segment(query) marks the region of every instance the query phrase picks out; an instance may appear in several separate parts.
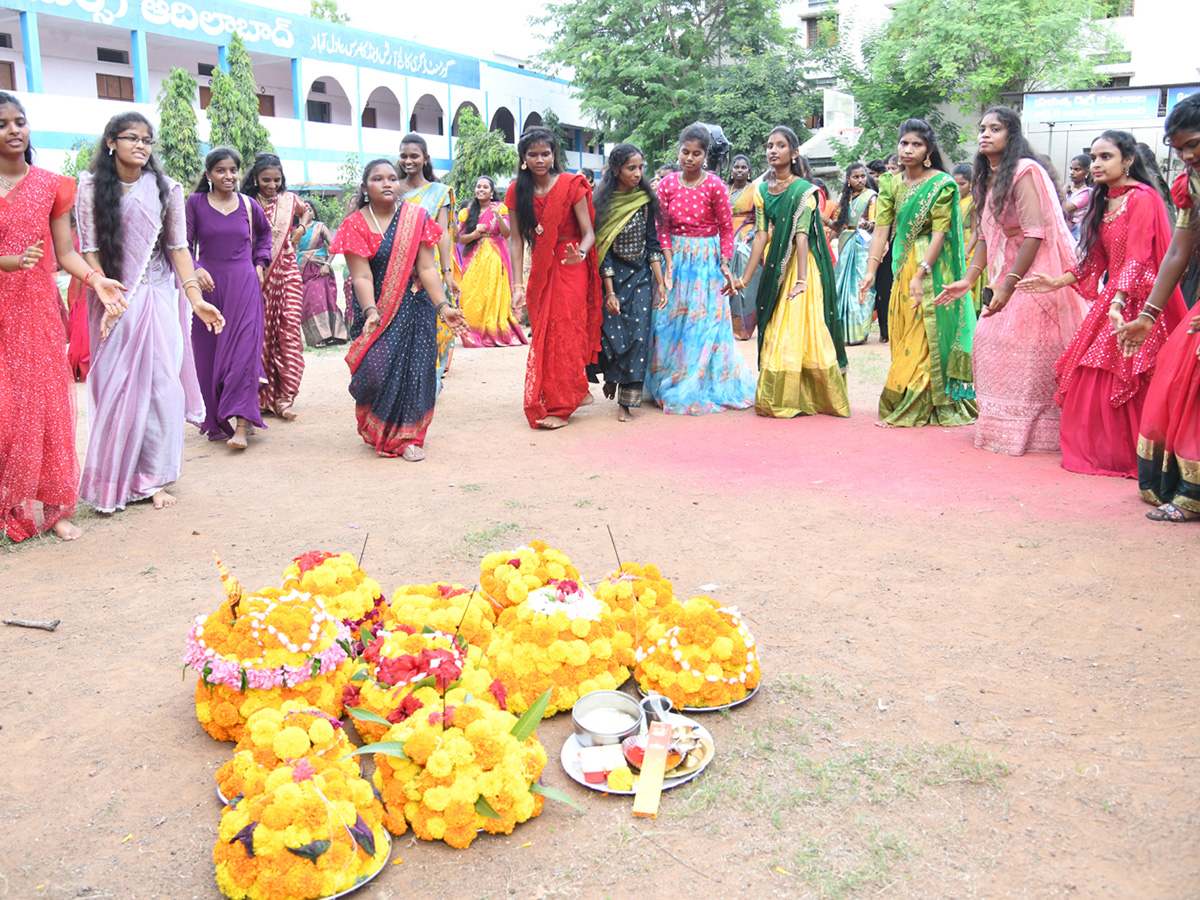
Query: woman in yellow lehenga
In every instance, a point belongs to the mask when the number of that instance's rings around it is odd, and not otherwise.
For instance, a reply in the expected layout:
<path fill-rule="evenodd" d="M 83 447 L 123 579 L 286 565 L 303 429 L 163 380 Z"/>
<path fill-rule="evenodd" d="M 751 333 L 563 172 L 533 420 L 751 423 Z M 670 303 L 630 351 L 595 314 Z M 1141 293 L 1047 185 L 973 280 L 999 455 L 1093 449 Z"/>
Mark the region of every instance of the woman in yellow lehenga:
<path fill-rule="evenodd" d="M 971 355 L 976 317 L 970 294 L 938 306 L 933 302 L 944 286 L 962 278 L 965 267 L 961 218 L 957 185 L 947 173 L 931 127 L 921 119 L 908 119 L 900 126 L 898 152 L 903 172 L 881 188 L 874 236 L 859 294 L 869 294 L 890 235 L 896 235 L 893 251 L 894 281 L 888 310 L 892 358 L 879 405 L 880 426 L 967 425 L 976 419 Z"/>
<path fill-rule="evenodd" d="M 971 260 L 980 237 L 975 222 L 975 205 L 972 187 L 973 170 L 970 165 L 961 164 L 954 167 L 952 176 L 959 190 L 959 203 L 964 239 L 964 260 Z M 971 294 L 977 316 L 981 311 L 984 300 L 984 292 L 989 281 L 986 265 L 971 289 Z"/>
<path fill-rule="evenodd" d="M 494 180 L 485 175 L 477 180 L 472 203 L 459 212 L 460 231 L 458 239 L 461 249 L 463 275 L 461 279 L 463 312 L 469 329 L 461 338 L 464 347 L 490 347 L 523 345 L 528 342 L 512 310 L 511 279 L 511 262 L 508 247 L 510 231 L 507 207 L 496 198 Z"/>
<path fill-rule="evenodd" d="M 457 221 L 455 193 L 450 186 L 437 180 L 426 141 L 419 134 L 411 133 L 402 137 L 399 153 L 399 167 L 401 174 L 401 200 L 412 203 L 424 209 L 443 231 L 435 249 L 435 253 L 447 297 L 456 307 L 461 293 L 459 285 L 461 277 L 454 251 Z M 437 336 L 438 363 L 437 368 L 437 389 L 440 394 L 442 377 L 450 365 L 454 347 L 454 334 L 439 318 Z"/>
<path fill-rule="evenodd" d="M 823 231 L 817 188 L 799 176 L 799 141 L 792 130 L 780 125 L 771 132 L 766 145 L 766 158 L 773 170 L 772 177 L 755 189 L 756 235 L 746 270 L 753 272 L 770 242 L 756 299 L 759 334 L 759 376 L 755 406 L 758 415 L 783 418 L 820 413 L 843 417 L 851 415 L 843 372 L 847 365 L 839 321 L 833 308 L 835 297 L 833 265 Z M 745 290 L 745 276 L 734 283 L 734 290 Z"/>

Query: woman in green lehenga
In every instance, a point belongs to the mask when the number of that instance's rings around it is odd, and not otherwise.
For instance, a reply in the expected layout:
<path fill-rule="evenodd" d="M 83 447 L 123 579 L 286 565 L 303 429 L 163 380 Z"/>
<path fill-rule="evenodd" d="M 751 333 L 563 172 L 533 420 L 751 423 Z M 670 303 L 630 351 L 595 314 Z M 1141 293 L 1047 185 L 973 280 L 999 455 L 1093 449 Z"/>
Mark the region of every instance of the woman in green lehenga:
<path fill-rule="evenodd" d="M 976 419 L 971 355 L 976 318 L 971 294 L 938 306 L 933 303 L 943 287 L 962 278 L 965 268 L 962 226 L 957 186 L 946 170 L 931 126 L 921 119 L 908 119 L 901 125 L 898 151 L 903 172 L 880 189 L 875 232 L 859 294 L 869 295 L 889 237 L 895 232 L 893 251 L 894 279 L 889 308 L 892 360 L 878 406 L 881 426 L 967 425 Z"/>
<path fill-rule="evenodd" d="M 756 298 L 759 333 L 759 377 L 754 408 L 759 415 L 780 418 L 819 413 L 845 417 L 851 415 L 844 375 L 847 364 L 835 302 L 834 271 L 820 213 L 817 187 L 800 177 L 799 142 L 792 130 L 779 125 L 770 133 L 765 154 L 773 172 L 755 191 L 756 235 L 746 270 L 753 273 L 770 241 Z M 745 290 L 747 279 L 744 274 L 732 285 L 734 290 Z"/>

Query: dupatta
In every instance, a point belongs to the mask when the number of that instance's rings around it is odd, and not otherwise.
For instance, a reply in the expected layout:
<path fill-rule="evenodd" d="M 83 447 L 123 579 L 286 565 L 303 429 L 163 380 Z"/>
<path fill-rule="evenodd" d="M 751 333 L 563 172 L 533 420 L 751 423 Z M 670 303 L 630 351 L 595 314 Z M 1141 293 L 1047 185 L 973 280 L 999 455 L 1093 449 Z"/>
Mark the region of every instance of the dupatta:
<path fill-rule="evenodd" d="M 380 323 L 368 337 L 361 336 L 352 343 L 345 358 L 352 375 L 356 372 L 375 340 L 385 332 L 396 316 L 408 286 L 421 242 L 420 238 L 428 216 L 422 208 L 408 202 L 400 202 L 397 207 L 395 233 L 384 279 L 377 302 L 381 317 Z"/>
<path fill-rule="evenodd" d="M 957 185 L 948 173 L 938 171 L 906 194 L 895 213 L 897 233 L 892 262 L 894 275 L 899 275 L 916 243 L 937 199 L 946 191 L 953 191 L 954 199 L 948 205 L 951 212 L 951 224 L 941 251 L 931 273 L 924 274 L 922 316 L 930 349 L 931 362 L 930 377 L 936 406 L 949 405 L 955 401 L 974 398 L 972 356 L 976 317 L 970 291 L 952 304 L 937 306 L 931 302 L 946 285 L 961 279 L 965 273 L 962 221 Z"/>
<path fill-rule="evenodd" d="M 624 192 L 613 192 L 603 221 L 597 222 L 595 230 L 597 259 L 602 263 L 613 243 L 638 210 L 650 202 L 650 197 L 644 190 L 636 189 Z"/>
<path fill-rule="evenodd" d="M 759 328 L 758 344 L 761 355 L 766 323 L 770 322 L 785 287 L 783 283 L 795 248 L 794 233 L 810 197 L 820 197 L 817 188 L 802 178 L 796 178 L 782 195 L 771 195 L 765 182 L 757 186 L 765 206 L 772 202 L 776 215 L 771 218 L 774 229 L 764 265 L 756 301 L 758 322 L 765 326 Z M 840 369 L 845 370 L 848 365 L 840 320 L 836 311 L 836 286 L 832 256 L 824 233 L 819 204 L 811 217 L 807 233 L 809 248 L 815 259 L 822 286 L 824 319 L 834 345 Z"/>

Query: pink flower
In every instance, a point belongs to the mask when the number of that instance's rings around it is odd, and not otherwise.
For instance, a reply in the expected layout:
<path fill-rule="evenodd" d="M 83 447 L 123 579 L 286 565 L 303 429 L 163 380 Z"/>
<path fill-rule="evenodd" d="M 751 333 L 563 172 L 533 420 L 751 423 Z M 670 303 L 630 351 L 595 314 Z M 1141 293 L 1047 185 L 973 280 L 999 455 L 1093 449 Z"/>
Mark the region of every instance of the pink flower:
<path fill-rule="evenodd" d="M 306 759 L 301 759 L 293 765 L 292 779 L 296 784 L 311 779 L 315 776 L 316 771 L 310 762 Z"/>
<path fill-rule="evenodd" d="M 497 678 L 490 684 L 488 689 L 496 701 L 501 711 L 507 711 L 506 700 L 507 692 L 505 686 L 501 680 Z"/>

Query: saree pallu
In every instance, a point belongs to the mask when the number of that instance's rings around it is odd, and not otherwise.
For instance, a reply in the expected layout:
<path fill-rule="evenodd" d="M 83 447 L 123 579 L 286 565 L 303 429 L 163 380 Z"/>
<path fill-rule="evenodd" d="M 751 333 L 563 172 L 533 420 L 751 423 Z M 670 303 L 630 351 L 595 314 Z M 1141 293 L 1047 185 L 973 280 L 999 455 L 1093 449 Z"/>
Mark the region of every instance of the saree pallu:
<path fill-rule="evenodd" d="M 952 426 L 972 424 L 976 417 L 971 356 L 976 319 L 972 299 L 968 295 L 947 306 L 934 306 L 933 301 L 945 285 L 962 278 L 964 268 L 960 209 L 957 202 L 947 204 L 952 214 L 945 241 L 931 273 L 923 273 L 922 304 L 914 310 L 909 288 L 931 243 L 931 234 L 920 234 L 937 198 L 948 191 L 957 196 L 957 186 L 946 173 L 937 173 L 903 197 L 896 219 L 897 236 L 894 243 L 893 285 L 889 307 L 889 323 L 892 359 L 879 402 L 879 418 L 890 425 L 907 427 L 934 424 Z"/>
<path fill-rule="evenodd" d="M 511 263 L 506 239 L 500 235 L 497 210 L 501 204 L 495 203 L 480 215 L 479 224 L 487 230 L 485 236 L 467 245 L 455 244 L 461 256 L 462 274 L 460 285 L 462 310 L 470 331 L 461 338 L 463 347 L 492 347 L 524 345 L 528 342 L 512 310 L 511 279 Z M 465 223 L 465 209 L 459 219 Z"/>
<path fill-rule="evenodd" d="M 1200 358 L 1200 333 L 1189 334 L 1190 320 L 1185 318 L 1175 329 L 1159 354 L 1155 373 L 1143 406 L 1137 445 L 1137 468 L 1140 497 L 1155 506 L 1169 503 L 1193 513 L 1200 513 Z"/>
<path fill-rule="evenodd" d="M 262 358 L 266 381 L 259 387 L 259 405 L 262 410 L 282 415 L 291 408 L 299 391 L 304 369 L 302 329 L 301 325 L 304 291 L 295 250 L 290 237 L 297 199 L 289 192 L 285 192 L 261 203 L 272 230 L 272 261 L 264 276 L 262 287 L 264 310 L 264 344 Z"/>
<path fill-rule="evenodd" d="M 855 228 L 840 235 L 840 249 L 835 272 L 836 298 L 837 312 L 843 328 L 843 337 L 846 345 L 857 345 L 865 343 L 870 332 L 875 305 L 875 298 L 872 293 L 861 299 L 858 287 L 865 274 L 870 242 L 869 236 L 865 236 Z"/>
<path fill-rule="evenodd" d="M 850 409 L 838 345 L 830 329 L 824 297 L 833 295 L 833 271 L 816 202 L 816 188 L 799 178 L 782 194 L 773 196 L 763 184 L 755 205 L 761 208 L 759 227 L 774 229 L 763 269 L 763 281 L 755 303 L 760 317 L 759 374 L 755 404 L 757 415 L 780 418 L 820 413 L 849 417 Z M 795 252 L 795 235 L 802 230 L 808 238 L 806 290 L 794 299 L 788 296 L 797 281 L 798 259 Z"/>
<path fill-rule="evenodd" d="M 756 380 L 735 342 L 729 308 L 720 290 L 726 282 L 720 270 L 720 237 L 686 237 L 674 236 L 674 280 L 665 310 L 653 310 L 651 322 L 652 347 L 651 364 L 645 383 L 648 394 L 666 413 L 695 415 L 750 407 L 754 401 Z"/>
<path fill-rule="evenodd" d="M 69 364 L 76 382 L 86 382 L 90 364 L 90 350 L 86 294 L 79 279 L 72 277 L 67 290 L 68 304 L 68 348 L 67 355 Z"/>
<path fill-rule="evenodd" d="M 446 231 L 450 234 L 451 248 L 455 246 L 457 238 L 456 198 L 453 189 L 444 182 L 430 182 L 404 195 L 401 199 L 424 209 L 431 220 L 436 223 L 440 210 L 444 207 L 448 210 Z M 437 315 L 437 389 L 440 393 L 442 377 L 449 367 L 455 345 L 455 338 L 453 333 L 441 318 Z M 456 282 L 461 286 L 462 272 L 456 255 L 452 250 L 450 261 L 442 262 L 440 248 L 435 246 L 434 251 L 446 299 L 454 302 L 442 269 L 443 265 L 449 265 Z"/>
<path fill-rule="evenodd" d="M 750 184 L 738 191 L 731 191 L 731 205 L 734 228 L 734 250 L 730 263 L 732 276 L 736 280 L 745 275 L 755 232 L 753 195 L 757 186 Z M 749 340 L 755 332 L 757 319 L 755 302 L 761 277 L 761 266 L 751 276 L 744 291 L 731 293 L 729 302 L 733 330 L 736 340 Z"/>
<path fill-rule="evenodd" d="M 362 333 L 365 318 L 355 303 L 353 307 L 352 342 L 345 358 L 352 374 L 349 390 L 355 401 L 358 433 L 382 457 L 397 457 L 410 445 L 422 446 L 433 416 L 437 392 L 437 314 L 424 288 L 413 278 L 413 267 L 428 219 L 422 210 L 407 203 L 401 203 L 374 256 L 370 259 L 376 305 L 382 319 L 377 329 L 365 338 Z"/>
<path fill-rule="evenodd" d="M 963 230 L 964 261 L 967 266 L 971 263 L 971 254 L 966 253 L 966 249 L 970 247 L 973 238 L 975 226 L 974 219 L 974 197 L 969 194 L 959 199 Z M 989 268 L 986 261 L 977 279 L 972 286 L 971 290 L 975 311 L 978 316 L 982 309 L 985 297 L 985 291 L 989 289 Z M 1029 271 L 1042 271 L 1032 269 Z"/>

